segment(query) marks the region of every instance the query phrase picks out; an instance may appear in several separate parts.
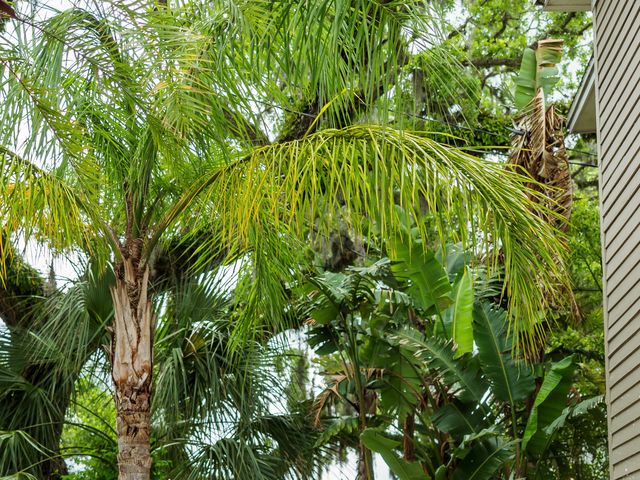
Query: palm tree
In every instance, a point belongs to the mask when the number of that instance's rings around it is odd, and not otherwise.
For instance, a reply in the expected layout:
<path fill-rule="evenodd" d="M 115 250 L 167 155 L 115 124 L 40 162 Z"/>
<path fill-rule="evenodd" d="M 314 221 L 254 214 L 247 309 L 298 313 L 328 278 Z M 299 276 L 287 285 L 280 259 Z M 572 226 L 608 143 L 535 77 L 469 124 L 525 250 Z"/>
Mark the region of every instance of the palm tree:
<path fill-rule="evenodd" d="M 551 291 L 563 276 L 556 260 L 562 254 L 554 230 L 533 213 L 544 207 L 521 176 L 432 140 L 426 133 L 393 130 L 389 98 L 412 49 L 429 47 L 432 18 L 421 1 L 313 1 L 184 3 L 106 2 L 83 9 L 74 8 L 37 22 L 18 13 L 0 42 L 2 116 L 0 120 L 0 218 L 7 234 L 38 241 L 57 251 L 83 249 L 100 268 L 110 264 L 116 275 L 110 289 L 114 309 L 111 360 L 117 420 L 120 479 L 149 479 L 154 332 L 157 328 L 154 308 L 157 259 L 174 243 L 182 247 L 181 261 L 195 271 L 221 259 L 241 265 L 235 290 L 244 301 L 231 341 L 237 347 L 260 332 L 281 329 L 288 281 L 305 261 L 303 248 L 312 224 L 316 235 L 329 233 L 338 212 L 354 233 L 391 236 L 402 228 L 406 211 L 427 240 L 426 215 L 430 217 L 439 238 L 460 241 L 478 251 L 494 269 L 504 254 L 505 283 L 515 330 L 531 330 L 550 298 L 538 294 L 539 284 Z"/>
<path fill-rule="evenodd" d="M 206 279 L 166 279 L 155 289 L 165 307 L 160 314 L 155 355 L 155 392 L 152 409 L 153 423 L 159 427 L 154 433 L 156 456 L 165 464 L 160 470 L 176 478 L 205 478 L 209 477 L 281 479 L 287 474 L 308 478 L 307 472 L 316 465 L 317 456 L 312 449 L 316 436 L 303 410 L 273 411 L 270 407 L 285 398 L 285 385 L 273 367 L 273 358 L 280 351 L 273 346 L 248 341 L 236 355 L 228 346 L 234 322 L 232 292 L 224 291 L 212 276 Z M 67 288 L 43 295 L 41 277 L 13 252 L 5 287 L 0 289 L 3 318 L 11 318 L 8 329 L 0 331 L 0 476 L 22 473 L 41 478 L 56 479 L 67 473 L 63 458 L 93 459 L 88 466 L 97 479 L 102 471 L 106 478 L 112 478 L 117 444 L 109 420 L 112 409 L 103 407 L 111 398 L 110 391 L 102 386 L 109 373 L 109 365 L 102 345 L 109 342 L 107 330 L 113 312 L 108 286 L 114 280 L 111 270 L 99 276 L 90 268 Z M 212 443 L 211 434 L 219 439 Z"/>
<path fill-rule="evenodd" d="M 50 290 L 39 274 L 12 251 L 5 283 L 0 289 L 0 315 L 7 320 L 5 329 L 0 328 L 0 436 L 4 437 L 0 443 L 0 476 L 22 472 L 42 478 L 57 479 L 68 472 L 59 447 L 67 411 L 74 402 L 75 385 L 88 361 L 105 341 L 106 332 L 104 327 L 111 318 L 111 306 L 107 287 L 114 276 L 107 273 L 98 276 L 89 271 L 66 293 Z"/>
<path fill-rule="evenodd" d="M 39 319 L 47 290 L 44 278 L 21 258 L 19 254 L 12 249 L 8 252 L 9 260 L 5 265 L 4 283 L 0 287 L 0 318 L 5 322 L 0 324 L 0 476 L 22 470 L 29 465 L 37 464 L 37 473 L 44 478 L 57 478 L 57 474 L 66 473 L 64 464 L 57 454 L 65 414 L 73 389 L 73 381 L 67 382 L 68 376 L 59 371 L 55 365 L 41 357 L 34 361 L 28 355 L 31 335 L 36 334 L 37 327 L 47 323 L 45 318 Z"/>

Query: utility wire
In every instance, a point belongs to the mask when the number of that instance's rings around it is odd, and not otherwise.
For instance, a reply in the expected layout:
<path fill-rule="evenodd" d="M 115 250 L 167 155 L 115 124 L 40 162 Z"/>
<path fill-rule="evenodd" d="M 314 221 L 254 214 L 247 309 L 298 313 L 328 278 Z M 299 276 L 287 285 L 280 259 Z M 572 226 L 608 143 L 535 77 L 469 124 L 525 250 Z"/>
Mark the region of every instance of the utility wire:
<path fill-rule="evenodd" d="M 401 112 L 403 115 L 423 120 L 437 123 L 458 129 L 472 131 L 474 132 L 487 134 L 495 137 L 508 138 L 506 135 L 484 129 L 470 127 L 434 118 L 430 118 L 405 112 Z M 598 156 L 592 152 L 569 148 L 565 148 L 565 150 L 596 158 Z M 517 130 L 511 129 L 504 127 L 512 133 L 519 133 Z M 596 165 L 587 165 L 590 166 L 598 166 Z M 397 112 L 391 111 L 393 113 Z"/>
<path fill-rule="evenodd" d="M 470 148 L 460 147 L 460 149 L 474 154 L 479 155 L 490 153 L 490 154 L 504 157 L 508 157 L 509 155 L 508 153 L 500 151 L 493 149 L 481 150 Z M 597 164 L 582 162 L 574 160 L 568 160 L 568 164 L 585 167 L 598 168 Z"/>
<path fill-rule="evenodd" d="M 487 134 L 496 137 L 508 139 L 508 136 L 484 129 L 470 127 L 442 120 L 422 116 L 405 112 L 399 112 L 403 115 L 426 121 L 430 121 L 458 129 Z M 278 105 L 265 101 L 254 99 L 252 101 L 259 104 L 291 113 L 307 117 L 315 118 L 317 116 L 306 112 L 298 111 L 289 107 Z M 493 154 L 508 157 L 507 153 L 494 150 L 488 150 L 482 151 L 464 147 L 461 149 L 477 154 L 485 154 L 489 152 Z M 577 161 L 569 159 L 568 163 L 574 165 L 590 168 L 598 168 L 598 164 Z M 591 152 L 568 148 L 564 150 L 580 154 L 597 158 L 597 155 Z M 518 131 L 504 127 L 512 133 L 519 133 Z M 394 110 L 389 110 L 390 113 L 399 113 Z"/>

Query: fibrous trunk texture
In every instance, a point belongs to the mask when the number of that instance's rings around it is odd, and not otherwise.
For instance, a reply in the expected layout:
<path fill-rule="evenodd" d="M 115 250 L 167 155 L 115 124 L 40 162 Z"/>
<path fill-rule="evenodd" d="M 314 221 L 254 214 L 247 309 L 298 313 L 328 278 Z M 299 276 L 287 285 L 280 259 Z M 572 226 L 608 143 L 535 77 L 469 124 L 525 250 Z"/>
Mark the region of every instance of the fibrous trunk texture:
<path fill-rule="evenodd" d="M 153 320 L 151 302 L 147 295 L 148 291 L 149 269 L 140 270 L 138 261 L 126 258 L 118 268 L 116 283 L 111 289 L 114 307 L 114 333 L 112 377 L 115 387 L 115 398 L 117 414 L 119 480 L 148 480 L 150 476 L 151 461 L 150 450 L 150 415 L 152 359 Z"/>
<path fill-rule="evenodd" d="M 357 480 L 373 480 L 372 470 L 373 463 L 373 459 L 372 452 L 364 446 L 364 445 L 361 441 L 359 446 L 358 463 L 358 473 Z"/>

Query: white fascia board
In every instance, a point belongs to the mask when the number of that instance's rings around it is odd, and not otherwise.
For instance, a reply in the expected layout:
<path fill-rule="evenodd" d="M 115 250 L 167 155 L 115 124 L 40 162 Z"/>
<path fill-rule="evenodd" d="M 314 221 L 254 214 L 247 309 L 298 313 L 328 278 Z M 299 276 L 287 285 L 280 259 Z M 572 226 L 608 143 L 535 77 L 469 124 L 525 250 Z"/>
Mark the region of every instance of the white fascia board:
<path fill-rule="evenodd" d="M 567 118 L 567 128 L 572 133 L 595 133 L 597 129 L 596 114 L 596 104 L 595 65 L 592 59 L 586 71 L 581 84 L 570 108 Z"/>
<path fill-rule="evenodd" d="M 583 11 L 587 11 L 591 10 L 591 0 L 536 0 L 536 4 L 543 5 L 544 10 L 557 11 L 572 12 Z"/>

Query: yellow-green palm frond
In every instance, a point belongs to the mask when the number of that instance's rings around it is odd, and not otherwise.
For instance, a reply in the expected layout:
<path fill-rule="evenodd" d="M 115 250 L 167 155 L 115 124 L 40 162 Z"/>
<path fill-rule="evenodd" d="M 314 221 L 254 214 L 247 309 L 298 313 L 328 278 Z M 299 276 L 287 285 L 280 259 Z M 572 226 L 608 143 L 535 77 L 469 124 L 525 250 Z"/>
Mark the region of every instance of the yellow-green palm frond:
<path fill-rule="evenodd" d="M 325 130 L 299 140 L 262 147 L 202 178 L 158 225 L 157 235 L 175 223 L 205 228 L 213 226 L 216 236 L 198 255 L 223 249 L 236 258 L 249 251 L 268 251 L 276 265 L 300 260 L 300 244 L 312 227 L 320 234 L 329 234 L 337 211 L 353 230 L 365 236 L 394 237 L 407 227 L 407 214 L 416 225 L 426 247 L 453 241 L 469 246 L 492 270 L 504 265 L 505 289 L 516 332 L 535 333 L 550 299 L 541 291 L 558 292 L 567 280 L 558 259 L 563 257 L 563 248 L 556 231 L 536 214 L 542 208 L 539 194 L 526 186 L 530 179 L 505 169 L 502 165 L 473 157 L 457 149 L 439 144 L 425 134 L 405 132 L 383 127 L 362 125 L 339 130 Z M 290 275 L 281 268 L 279 279 L 285 282 Z M 325 221 L 313 224 L 318 216 Z M 178 218 L 192 213 L 188 220 Z"/>
<path fill-rule="evenodd" d="M 29 161 L 3 147 L 0 147 L 0 223 L 3 229 L 3 235 L 21 235 L 26 239 L 35 239 L 58 251 L 80 246 L 88 251 L 94 251 L 96 237 L 104 235 L 108 237 L 110 233 L 105 230 L 101 231 L 101 224 L 90 221 L 94 219 L 93 205 L 83 200 L 65 180 L 52 172 L 48 172 L 38 167 Z M 0 265 L 4 265 L 6 251 L 0 248 Z"/>

